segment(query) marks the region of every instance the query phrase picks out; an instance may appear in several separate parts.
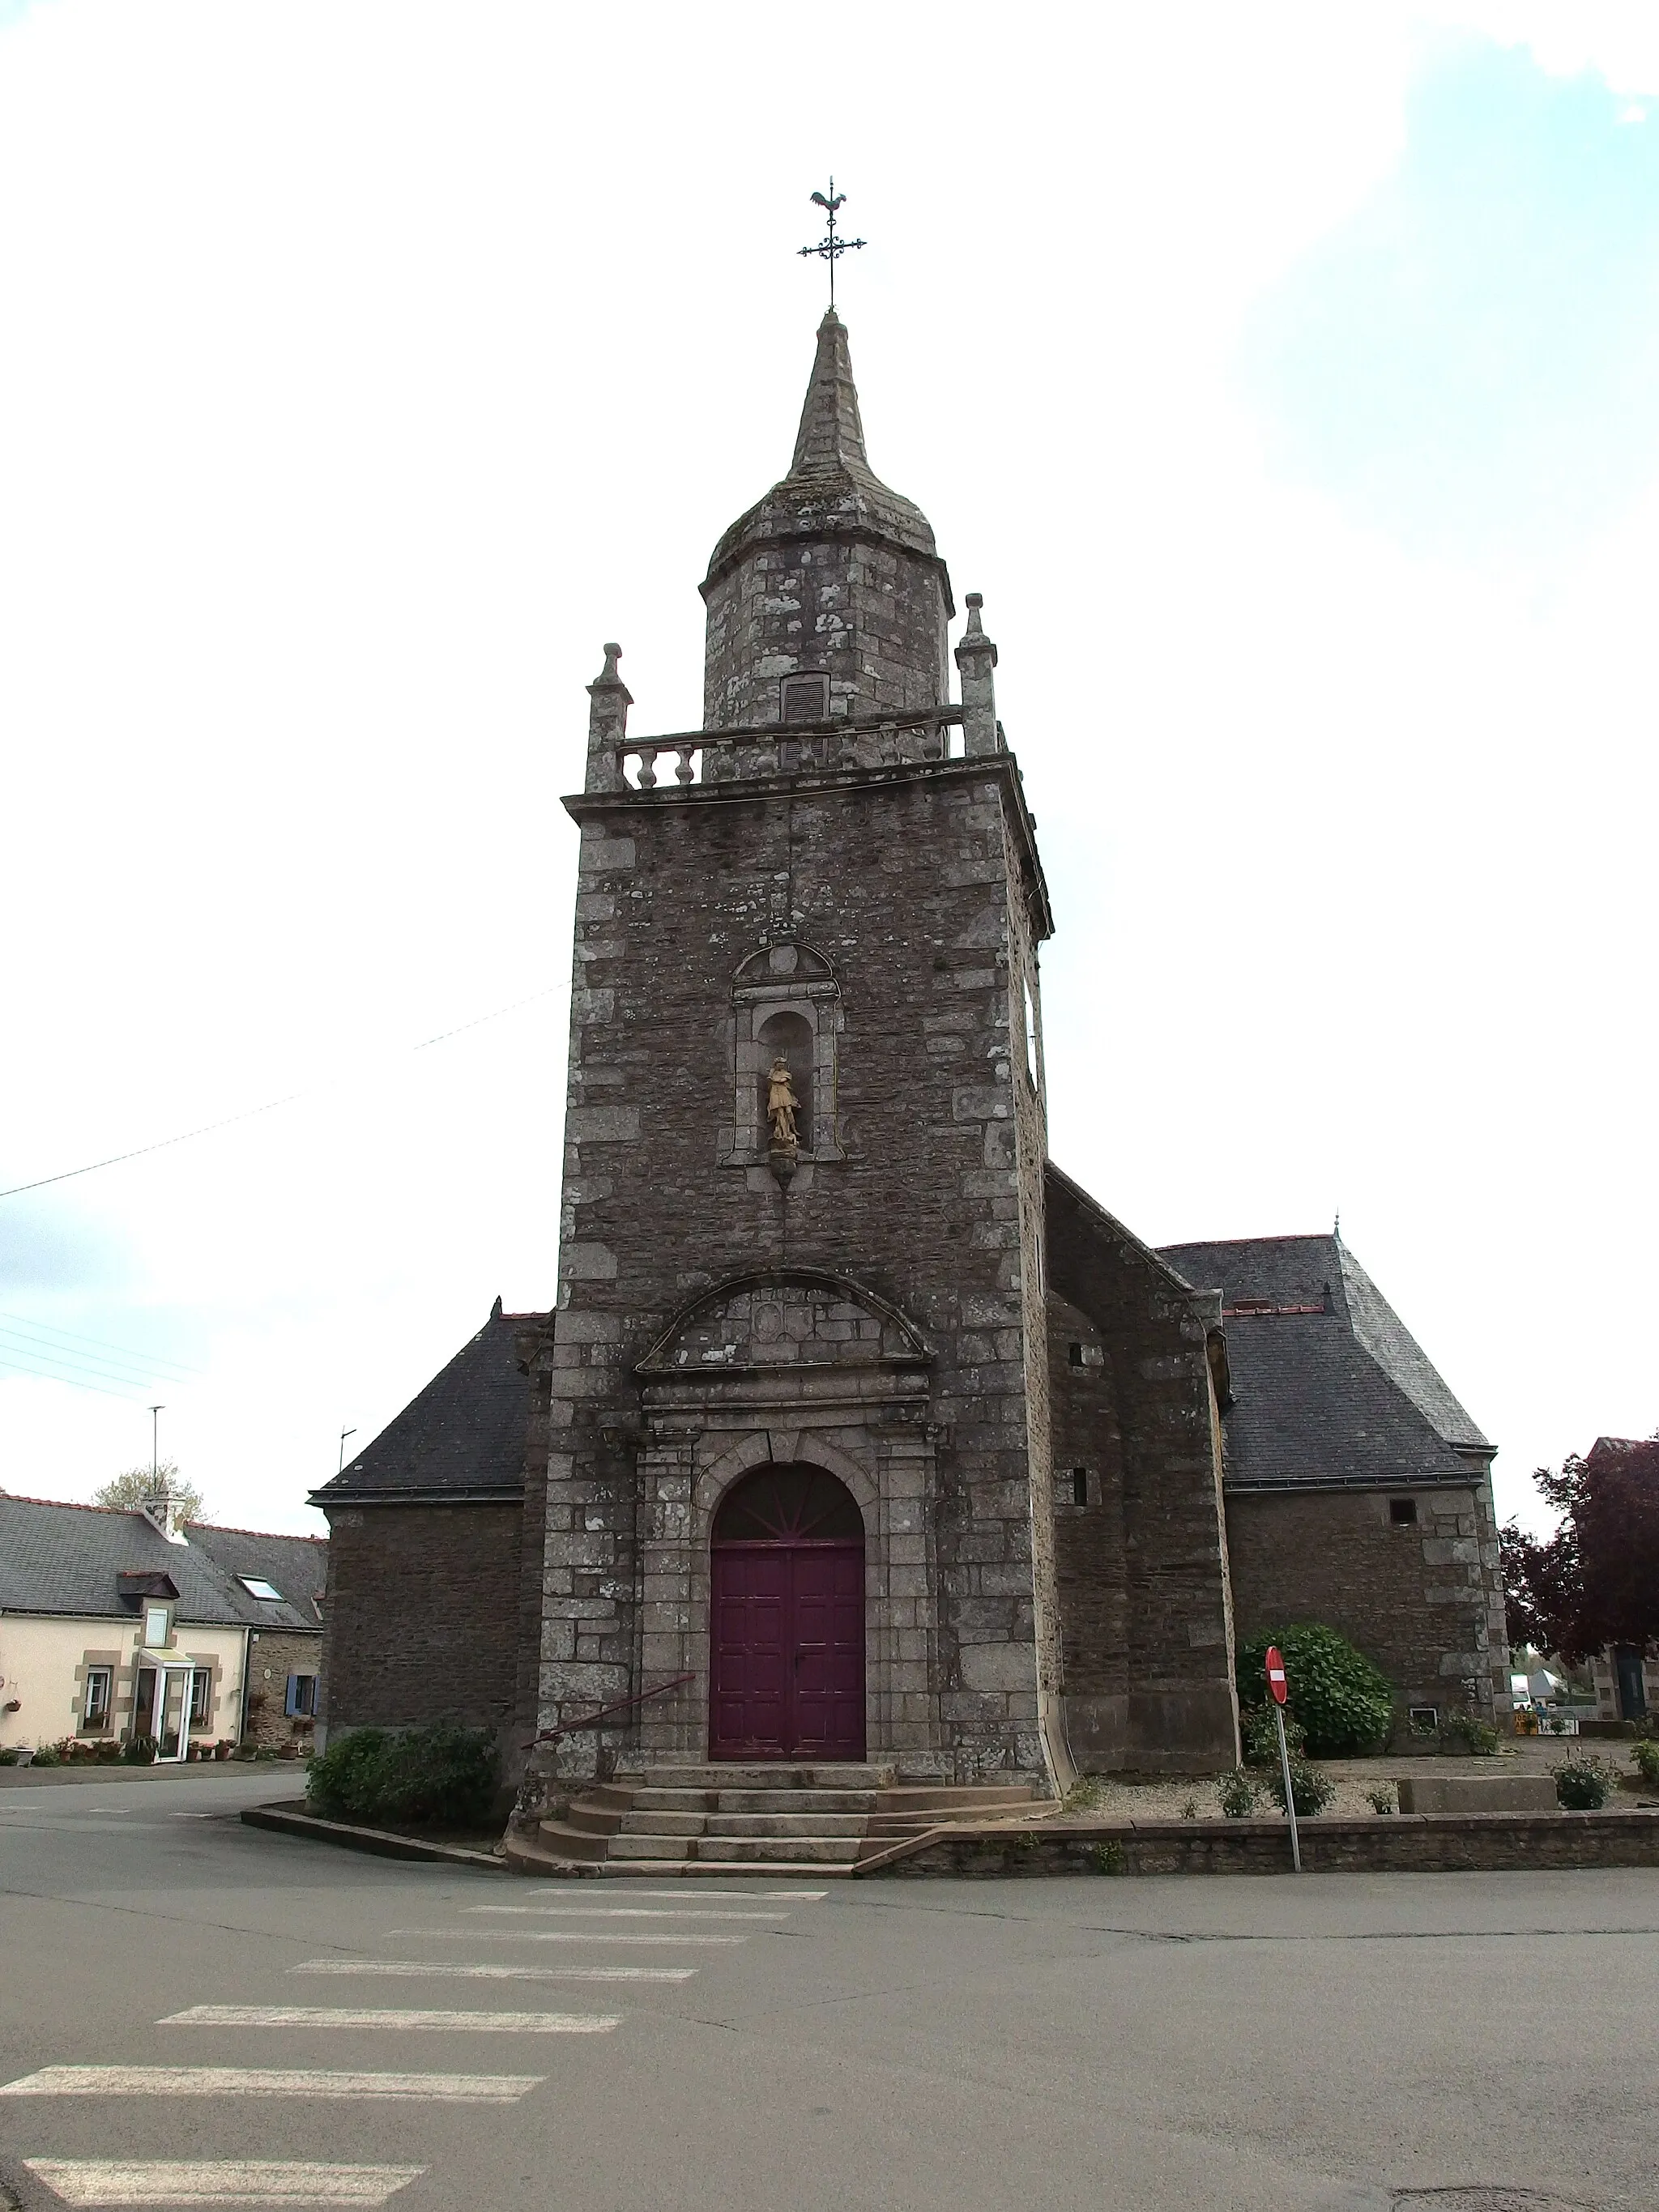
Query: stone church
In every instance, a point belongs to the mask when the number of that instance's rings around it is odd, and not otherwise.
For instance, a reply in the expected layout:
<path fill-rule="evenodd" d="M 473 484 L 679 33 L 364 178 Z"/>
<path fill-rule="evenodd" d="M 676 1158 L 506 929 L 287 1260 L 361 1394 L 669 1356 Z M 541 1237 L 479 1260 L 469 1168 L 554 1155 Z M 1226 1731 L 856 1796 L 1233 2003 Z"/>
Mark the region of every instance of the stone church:
<path fill-rule="evenodd" d="M 952 649 L 953 586 L 926 517 L 870 467 L 844 325 L 824 317 L 789 471 L 720 538 L 708 566 L 703 726 L 639 735 L 613 645 L 590 692 L 584 788 L 564 802 L 580 836 L 557 1302 L 549 1314 L 501 1314 L 316 1499 L 331 1522 L 325 1726 L 455 1717 L 492 1725 L 528 1777 L 734 1760 L 877 1765 L 957 1786 L 996 1777 L 1063 1790 L 1079 1771 L 1215 1773 L 1237 1760 L 1235 1643 L 1266 1623 L 1329 1620 L 1379 1657 L 1407 1707 L 1496 1709 L 1507 1686 L 1487 1443 L 1339 1240 L 1311 1237 L 1152 1250 L 1048 1158 L 1039 951 L 1054 927 L 1032 814 L 996 708 L 996 653 L 975 592 Z"/>

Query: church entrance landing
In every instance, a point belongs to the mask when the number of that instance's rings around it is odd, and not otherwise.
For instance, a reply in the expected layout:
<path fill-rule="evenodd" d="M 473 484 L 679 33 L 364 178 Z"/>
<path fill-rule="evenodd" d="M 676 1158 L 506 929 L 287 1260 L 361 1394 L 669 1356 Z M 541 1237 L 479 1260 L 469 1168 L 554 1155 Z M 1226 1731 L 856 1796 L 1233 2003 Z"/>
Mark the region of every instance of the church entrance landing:
<path fill-rule="evenodd" d="M 773 1465 L 740 1481 L 722 1503 L 714 1524 L 711 1548 L 710 1756 L 716 1760 L 811 1759 L 861 1762 L 865 1756 L 865 1572 L 863 1520 L 854 1497 L 836 1478 L 819 1468 Z"/>

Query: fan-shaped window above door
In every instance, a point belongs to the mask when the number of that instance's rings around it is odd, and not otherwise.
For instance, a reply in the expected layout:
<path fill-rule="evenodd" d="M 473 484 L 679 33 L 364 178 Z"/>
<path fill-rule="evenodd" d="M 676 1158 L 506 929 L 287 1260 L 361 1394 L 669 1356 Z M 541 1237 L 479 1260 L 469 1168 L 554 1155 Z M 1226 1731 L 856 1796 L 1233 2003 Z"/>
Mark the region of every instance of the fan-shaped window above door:
<path fill-rule="evenodd" d="M 713 1533 L 715 1544 L 749 1541 L 798 1543 L 809 1540 L 839 1542 L 861 1541 L 865 1533 L 861 1513 L 853 1496 L 836 1477 L 822 1469 L 806 1466 L 769 1466 L 744 1478 L 727 1495 L 717 1512 Z"/>

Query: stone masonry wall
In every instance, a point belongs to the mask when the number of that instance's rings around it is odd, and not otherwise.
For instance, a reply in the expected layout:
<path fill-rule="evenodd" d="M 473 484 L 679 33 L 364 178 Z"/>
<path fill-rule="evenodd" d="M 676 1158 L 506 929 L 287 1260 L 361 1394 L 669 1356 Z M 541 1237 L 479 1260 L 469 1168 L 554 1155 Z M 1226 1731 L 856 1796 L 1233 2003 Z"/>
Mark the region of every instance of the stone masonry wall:
<path fill-rule="evenodd" d="M 704 588 L 708 605 L 705 696 L 706 726 L 775 723 L 781 716 L 782 678 L 797 673 L 822 672 L 828 678 L 826 712 L 841 716 L 931 707 L 946 696 L 946 590 L 939 563 L 871 538 L 822 535 L 785 538 L 761 546 Z"/>
<path fill-rule="evenodd" d="M 315 1717 L 289 1717 L 285 1711 L 287 1683 L 289 1674 L 319 1674 L 323 1639 L 319 1634 L 291 1630 L 261 1630 L 252 1634 L 247 1664 L 246 1723 L 242 1740 L 274 1749 L 293 1741 L 309 1750 Z M 210 1732 L 218 1737 L 233 1733 L 232 1716 L 222 1709 Z"/>
<path fill-rule="evenodd" d="M 506 1751 L 514 1735 L 521 1509 L 514 1504 L 483 1505 L 416 1504 L 339 1508 L 331 1512 L 319 1721 L 331 1735 L 363 1725 L 397 1727 L 448 1722 L 501 1730 Z"/>
<path fill-rule="evenodd" d="M 1402 1725 L 1407 1706 L 1434 1705 L 1443 1711 L 1477 1705 L 1462 1685 L 1470 1679 L 1492 1690 L 1494 1672 L 1501 1668 L 1507 1715 L 1507 1648 L 1502 1638 L 1501 1588 L 1487 1485 L 1418 1486 L 1405 1481 L 1395 1491 L 1227 1492 L 1226 1510 L 1237 1633 L 1241 1641 L 1297 1622 L 1319 1621 L 1340 1631 L 1380 1667 L 1397 1688 Z M 1397 1525 L 1389 1517 L 1393 1498 L 1415 1500 L 1417 1523 Z"/>
<path fill-rule="evenodd" d="M 1236 1764 L 1237 1747 L 1226 1537 L 1221 1507 L 1219 1449 L 1208 1356 L 1209 1333 L 1218 1327 L 1218 1302 L 1185 1291 L 1151 1253 L 1054 1170 L 1048 1180 L 1048 1249 L 1051 1291 L 1061 1304 L 1051 1308 L 1050 1365 L 1062 1464 L 1085 1465 L 1100 1474 L 1102 1505 L 1057 1522 L 1066 1656 L 1065 1714 L 1073 1754 L 1084 1770 L 1213 1772 Z M 1070 1341 L 1101 1351 L 1102 1366 L 1070 1364 Z M 1121 1532 L 1121 1569 L 1108 1557 L 1117 1519 Z M 1073 1337 L 1074 1314 L 1086 1316 L 1093 1329 Z"/>
<path fill-rule="evenodd" d="M 1020 1128 L 1040 1115 L 1040 1099 L 1016 1078 L 1009 1004 L 1024 877 L 1010 883 L 1009 846 L 1022 836 L 1012 763 L 1007 757 L 701 789 L 589 795 L 566 803 L 581 823 L 560 1290 L 553 1355 L 541 1692 L 543 1723 L 629 1694 L 636 1668 L 640 1454 L 647 1443 L 633 1364 L 694 1292 L 728 1273 L 793 1262 L 844 1269 L 896 1304 L 919 1328 L 933 1356 L 930 1419 L 938 1427 L 936 1722 L 939 1746 L 972 1766 L 1006 1761 L 1041 1773 L 1021 1214 Z M 731 988 L 738 964 L 761 944 L 793 934 L 829 957 L 840 986 L 836 1159 L 802 1159 L 786 1198 L 762 1158 L 720 1154 L 732 1122 Z"/>

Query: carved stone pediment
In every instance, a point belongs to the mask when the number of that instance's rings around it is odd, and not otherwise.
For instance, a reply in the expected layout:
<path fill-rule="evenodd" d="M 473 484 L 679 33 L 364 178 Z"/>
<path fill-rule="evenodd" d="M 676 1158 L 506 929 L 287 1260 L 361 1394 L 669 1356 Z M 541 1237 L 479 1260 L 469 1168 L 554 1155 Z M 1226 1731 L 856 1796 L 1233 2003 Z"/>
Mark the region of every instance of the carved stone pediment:
<path fill-rule="evenodd" d="M 822 1269 L 785 1268 L 731 1278 L 698 1294 L 653 1344 L 635 1371 L 647 1379 L 811 1369 L 919 1368 L 931 1364 L 931 1355 L 914 1326 L 888 1302 L 849 1278 Z"/>
<path fill-rule="evenodd" d="M 839 994 L 835 970 L 828 957 L 805 941 L 782 937 L 751 952 L 740 963 L 733 978 L 732 996 L 737 1002 L 805 997 L 811 999 L 833 998 Z"/>

